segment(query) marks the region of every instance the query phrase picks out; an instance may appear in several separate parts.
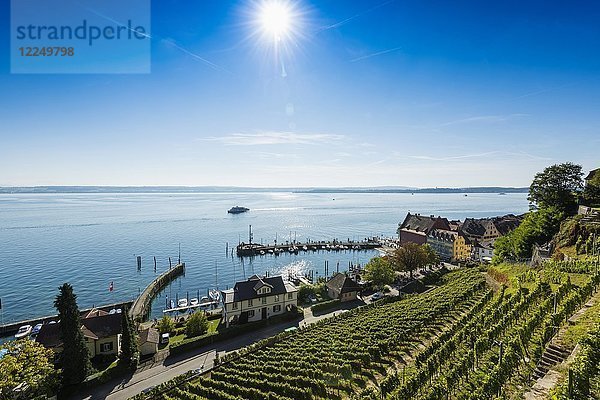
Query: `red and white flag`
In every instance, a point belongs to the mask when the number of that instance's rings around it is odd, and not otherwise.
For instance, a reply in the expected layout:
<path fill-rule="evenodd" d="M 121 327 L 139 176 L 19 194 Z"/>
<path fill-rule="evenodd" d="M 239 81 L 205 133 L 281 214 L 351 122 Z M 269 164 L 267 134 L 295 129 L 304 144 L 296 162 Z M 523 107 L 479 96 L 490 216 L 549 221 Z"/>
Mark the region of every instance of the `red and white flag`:
<path fill-rule="evenodd" d="M 111 281 L 109 287 L 109 291 L 112 292 L 114 287 L 113 282 L 114 281 Z"/>

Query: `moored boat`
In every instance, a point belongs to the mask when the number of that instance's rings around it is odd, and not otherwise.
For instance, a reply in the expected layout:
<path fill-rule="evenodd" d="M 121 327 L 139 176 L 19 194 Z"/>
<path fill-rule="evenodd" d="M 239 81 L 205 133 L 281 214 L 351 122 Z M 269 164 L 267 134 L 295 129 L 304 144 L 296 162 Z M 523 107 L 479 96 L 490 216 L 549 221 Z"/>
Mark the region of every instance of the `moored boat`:
<path fill-rule="evenodd" d="M 32 329 L 32 326 L 30 325 L 24 325 L 22 326 L 21 326 L 15 335 L 16 340 L 17 339 L 22 338 L 27 336 L 31 333 Z"/>
<path fill-rule="evenodd" d="M 185 298 L 181 299 L 179 299 L 177 303 L 178 307 L 187 307 L 188 305 L 188 300 Z"/>

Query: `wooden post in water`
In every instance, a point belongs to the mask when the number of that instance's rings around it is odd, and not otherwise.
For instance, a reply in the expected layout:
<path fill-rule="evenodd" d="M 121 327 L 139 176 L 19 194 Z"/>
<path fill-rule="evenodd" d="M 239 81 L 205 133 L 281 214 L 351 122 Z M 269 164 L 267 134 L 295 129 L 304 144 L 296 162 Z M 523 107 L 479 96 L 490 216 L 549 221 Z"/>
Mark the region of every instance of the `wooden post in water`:
<path fill-rule="evenodd" d="M 157 263 L 155 255 L 153 258 L 154 258 L 154 271 L 156 274 L 157 270 Z"/>
<path fill-rule="evenodd" d="M 141 270 L 142 264 L 142 260 L 141 256 L 137 256 L 137 266 L 138 270 Z"/>
<path fill-rule="evenodd" d="M 172 269 L 172 264 L 171 257 L 169 257 L 169 269 Z"/>

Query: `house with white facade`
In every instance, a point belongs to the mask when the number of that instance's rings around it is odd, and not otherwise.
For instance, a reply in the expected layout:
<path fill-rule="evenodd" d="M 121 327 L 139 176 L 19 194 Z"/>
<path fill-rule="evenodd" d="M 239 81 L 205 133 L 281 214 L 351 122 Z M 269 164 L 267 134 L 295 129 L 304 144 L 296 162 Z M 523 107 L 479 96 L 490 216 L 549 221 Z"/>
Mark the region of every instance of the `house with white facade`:
<path fill-rule="evenodd" d="M 223 310 L 223 316 L 227 327 L 232 323 L 242 324 L 242 323 L 258 321 L 282 314 L 297 306 L 298 299 L 297 294 L 298 290 L 292 283 L 285 281 L 281 276 L 263 277 L 256 275 L 252 275 L 247 281 L 237 282 L 233 288 L 221 291 L 224 305 Z"/>

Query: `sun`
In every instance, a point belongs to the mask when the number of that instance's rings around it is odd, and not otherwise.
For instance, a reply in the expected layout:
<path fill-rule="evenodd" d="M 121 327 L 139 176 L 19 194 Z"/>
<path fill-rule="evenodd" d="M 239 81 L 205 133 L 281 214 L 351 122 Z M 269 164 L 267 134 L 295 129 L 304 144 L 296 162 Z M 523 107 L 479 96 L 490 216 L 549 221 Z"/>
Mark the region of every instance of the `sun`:
<path fill-rule="evenodd" d="M 291 28 L 291 10 L 284 3 L 277 1 L 270 1 L 264 3 L 259 15 L 260 24 L 265 33 L 272 35 L 275 39 L 280 39 L 288 34 Z"/>
<path fill-rule="evenodd" d="M 263 0 L 258 7 L 256 20 L 259 28 L 263 36 L 270 40 L 281 41 L 293 35 L 296 25 L 294 8 L 287 0 Z"/>

